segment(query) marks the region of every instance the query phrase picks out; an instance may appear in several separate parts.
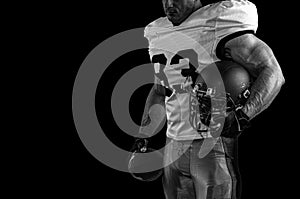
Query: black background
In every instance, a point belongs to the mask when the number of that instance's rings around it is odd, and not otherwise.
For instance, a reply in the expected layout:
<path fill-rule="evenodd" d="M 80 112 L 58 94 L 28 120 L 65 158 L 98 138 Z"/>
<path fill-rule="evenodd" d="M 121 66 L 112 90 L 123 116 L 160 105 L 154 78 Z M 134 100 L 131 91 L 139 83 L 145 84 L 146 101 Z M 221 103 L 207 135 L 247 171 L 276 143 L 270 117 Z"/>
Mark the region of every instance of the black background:
<path fill-rule="evenodd" d="M 37 178 L 35 186 L 45 194 L 56 196 L 76 197 L 76 196 L 100 198 L 164 198 L 161 180 L 153 182 L 145 182 L 137 181 L 128 174 L 104 166 L 89 153 L 81 142 L 75 128 L 72 118 L 71 100 L 73 85 L 78 69 L 88 54 L 99 44 L 106 39 L 120 32 L 134 28 L 143 27 L 163 15 L 161 1 L 143 1 L 133 0 L 129 1 L 78 2 L 45 4 L 45 9 L 41 9 L 37 12 L 45 17 L 43 21 L 43 31 L 48 33 L 46 37 L 50 45 L 55 45 L 54 49 L 50 55 L 50 61 L 53 54 L 58 55 L 60 61 L 55 63 L 58 74 L 57 79 L 62 80 L 63 84 L 59 83 L 59 87 L 63 88 L 62 94 L 67 95 L 66 100 L 59 93 L 55 102 L 68 101 L 68 105 L 60 107 L 60 109 L 67 109 L 67 113 L 59 123 L 60 127 L 53 134 L 55 138 L 49 149 L 53 152 L 43 165 L 45 168 L 38 172 L 40 176 Z M 259 25 L 257 36 L 267 43 L 273 50 L 281 66 L 287 82 L 278 96 L 270 107 L 253 120 L 251 129 L 247 130 L 240 138 L 239 149 L 240 159 L 240 166 L 243 182 L 243 198 L 286 198 L 290 188 L 290 183 L 287 177 L 292 174 L 292 169 L 286 169 L 288 165 L 293 165 L 289 153 L 291 149 L 289 143 L 291 138 L 289 134 L 292 130 L 290 126 L 289 111 L 286 107 L 292 98 L 289 94 L 288 87 L 290 81 L 288 67 L 293 65 L 291 57 L 288 39 L 290 36 L 289 27 L 293 27 L 288 20 L 291 16 L 287 13 L 282 13 L 282 5 L 264 1 L 255 1 L 259 14 Z M 125 148 L 131 147 L 132 138 L 125 138 L 122 132 L 115 130 L 120 137 L 111 138 L 114 143 Z M 132 114 L 137 122 L 143 110 L 143 102 L 139 101 L 139 105 Z M 148 86 L 137 94 L 146 98 Z M 96 108 L 100 111 L 103 101 L 96 103 Z M 125 59 L 130 63 L 132 57 Z M 53 84 L 57 85 L 56 81 L 52 79 Z M 141 56 L 137 54 L 140 60 Z"/>

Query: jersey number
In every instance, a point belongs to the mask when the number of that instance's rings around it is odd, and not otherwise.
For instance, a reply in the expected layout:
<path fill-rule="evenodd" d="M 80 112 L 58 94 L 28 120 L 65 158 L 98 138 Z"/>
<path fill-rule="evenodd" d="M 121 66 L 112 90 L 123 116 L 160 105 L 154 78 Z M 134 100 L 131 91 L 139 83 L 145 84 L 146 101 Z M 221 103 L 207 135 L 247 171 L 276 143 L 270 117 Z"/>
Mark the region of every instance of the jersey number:
<path fill-rule="evenodd" d="M 179 64 L 181 59 L 188 58 L 189 60 L 189 68 L 185 69 L 180 69 L 181 71 L 181 75 L 186 78 L 191 77 L 193 82 L 192 87 L 198 75 L 196 72 L 195 72 L 199 65 L 198 64 L 198 54 L 192 49 L 186 49 L 188 50 L 183 50 L 174 55 L 171 60 L 170 65 L 171 66 L 175 64 Z M 155 63 L 159 63 L 161 67 L 159 67 L 159 71 L 155 74 L 164 84 L 168 89 L 171 89 L 168 83 L 168 80 L 164 72 L 164 69 L 167 63 L 167 59 L 165 55 L 163 54 L 159 54 L 154 56 L 153 55 L 152 61 L 153 65 Z M 173 89 L 174 89 L 176 93 L 186 93 L 186 91 L 181 88 L 181 84 L 176 84 L 178 85 L 173 85 Z"/>

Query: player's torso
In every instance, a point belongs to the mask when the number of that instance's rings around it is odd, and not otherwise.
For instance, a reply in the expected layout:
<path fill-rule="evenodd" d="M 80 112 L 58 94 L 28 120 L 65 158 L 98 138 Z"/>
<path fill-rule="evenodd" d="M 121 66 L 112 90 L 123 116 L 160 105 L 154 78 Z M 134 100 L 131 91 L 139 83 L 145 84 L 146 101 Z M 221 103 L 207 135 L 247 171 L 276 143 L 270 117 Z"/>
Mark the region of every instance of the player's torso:
<path fill-rule="evenodd" d="M 157 20 L 149 27 L 145 28 L 145 35 L 149 41 L 149 53 L 155 69 L 155 74 L 161 81 L 161 83 L 172 91 L 171 95 L 166 97 L 166 110 L 168 125 L 167 132 L 167 136 L 179 140 L 184 140 L 211 137 L 208 127 L 201 123 L 198 109 L 196 99 L 192 91 L 192 78 L 183 74 L 182 71 L 188 69 L 195 70 L 199 72 L 208 65 L 219 60 L 215 52 L 218 41 L 222 38 L 221 34 L 227 35 L 226 30 L 224 33 L 224 25 L 220 25 L 220 15 L 222 7 L 218 4 L 213 4 L 204 7 L 195 12 L 185 21 L 179 26 L 174 26 L 165 18 L 161 18 Z"/>

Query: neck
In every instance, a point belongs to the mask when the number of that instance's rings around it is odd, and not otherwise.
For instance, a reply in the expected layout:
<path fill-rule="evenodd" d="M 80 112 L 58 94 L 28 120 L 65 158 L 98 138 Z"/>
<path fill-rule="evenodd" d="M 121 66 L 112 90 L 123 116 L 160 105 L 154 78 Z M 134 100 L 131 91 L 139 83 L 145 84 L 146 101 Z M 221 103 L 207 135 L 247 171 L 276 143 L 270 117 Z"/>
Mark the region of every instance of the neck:
<path fill-rule="evenodd" d="M 177 23 L 173 23 L 174 26 L 177 26 L 181 24 L 185 19 L 186 21 L 186 17 L 187 18 L 193 13 L 197 10 L 202 7 L 202 4 L 200 0 L 195 0 L 195 3 L 193 7 L 192 12 L 179 22 Z"/>

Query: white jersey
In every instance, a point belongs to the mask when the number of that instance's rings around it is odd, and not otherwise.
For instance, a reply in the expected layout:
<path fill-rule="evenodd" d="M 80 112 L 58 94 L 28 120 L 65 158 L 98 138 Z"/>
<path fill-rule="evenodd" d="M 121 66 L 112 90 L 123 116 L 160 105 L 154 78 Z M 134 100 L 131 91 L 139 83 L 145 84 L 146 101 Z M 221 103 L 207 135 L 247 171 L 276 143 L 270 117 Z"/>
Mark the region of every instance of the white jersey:
<path fill-rule="evenodd" d="M 193 62 L 193 66 L 196 67 L 197 72 L 200 72 L 203 68 L 212 63 L 220 60 L 216 54 L 216 48 L 218 44 L 223 38 L 236 32 L 248 30 L 256 32 L 258 25 L 258 19 L 256 6 L 252 3 L 246 0 L 230 0 L 208 5 L 199 9 L 192 14 L 179 26 L 173 26 L 171 22 L 166 17 L 158 19 L 148 25 L 145 29 L 145 36 L 149 42 L 149 54 L 154 64 L 156 76 L 161 80 L 161 84 L 173 90 L 171 96 L 167 96 L 165 100 L 167 120 L 167 137 L 179 140 L 188 140 L 206 138 L 211 137 L 208 127 L 201 123 L 199 116 L 195 111 L 194 102 L 195 98 L 191 93 L 191 78 L 182 76 L 181 70 L 190 68 L 189 63 Z M 181 55 L 181 59 L 176 55 Z"/>

